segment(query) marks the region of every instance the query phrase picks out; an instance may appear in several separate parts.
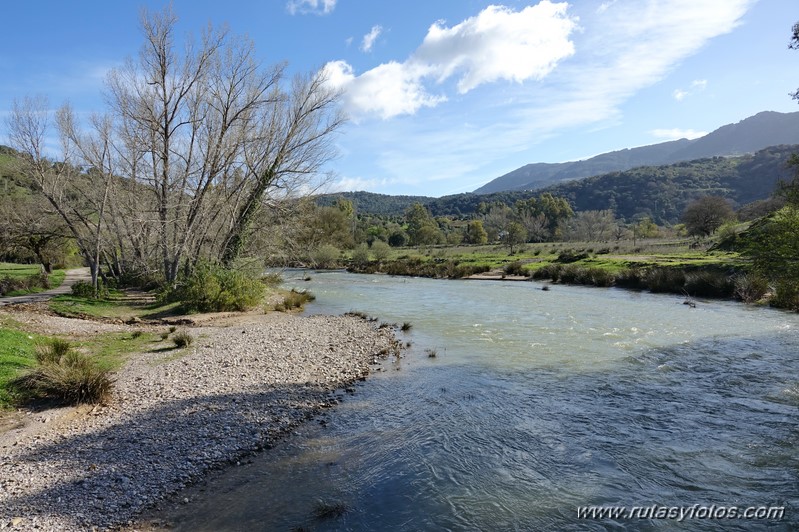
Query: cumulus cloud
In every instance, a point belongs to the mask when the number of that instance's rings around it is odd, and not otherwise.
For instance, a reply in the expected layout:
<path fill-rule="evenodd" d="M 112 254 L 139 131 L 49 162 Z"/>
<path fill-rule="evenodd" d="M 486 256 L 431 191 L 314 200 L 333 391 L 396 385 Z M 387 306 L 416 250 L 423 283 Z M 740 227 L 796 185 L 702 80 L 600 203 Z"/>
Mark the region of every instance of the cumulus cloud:
<path fill-rule="evenodd" d="M 666 140 L 677 140 L 685 138 L 691 140 L 702 137 L 709 133 L 705 131 L 698 131 L 691 129 L 684 129 L 675 128 L 671 129 L 656 129 L 649 132 L 656 138 Z"/>
<path fill-rule="evenodd" d="M 367 52 L 371 51 L 376 40 L 382 32 L 382 28 L 380 25 L 376 25 L 371 28 L 370 32 L 363 37 L 361 47 L 360 47 L 363 52 Z"/>
<path fill-rule="evenodd" d="M 640 91 L 666 79 L 683 61 L 699 52 L 711 40 L 734 30 L 756 0 L 607 0 L 601 9 L 584 3 L 575 3 L 555 17 L 556 26 L 566 19 L 574 28 L 561 37 L 575 50 L 567 59 L 555 60 L 555 67 L 550 70 L 546 61 L 536 60 L 537 69 L 512 65 L 505 68 L 497 79 L 511 82 L 489 84 L 496 74 L 483 70 L 457 54 L 460 46 L 445 47 L 426 39 L 402 62 L 359 75 L 343 60 L 327 70 L 339 73 L 337 86 L 345 89 L 345 106 L 358 115 L 369 113 L 385 118 L 412 114 L 426 108 L 431 120 L 397 120 L 374 127 L 355 127 L 348 131 L 347 144 L 370 152 L 372 168 L 360 174 L 392 178 L 409 185 L 452 179 L 465 183 L 488 179 L 498 167 L 508 170 L 532 162 L 527 155 L 532 147 L 560 135 L 618 126 L 625 119 L 622 105 Z M 464 48 L 477 41 L 484 45 L 492 34 L 477 23 L 483 13 L 449 27 L 438 21 L 430 35 L 443 32 L 449 40 L 462 38 Z M 381 97 L 388 88 L 382 82 L 391 72 L 405 83 L 403 90 L 391 98 Z M 701 136 L 702 131 L 664 130 L 656 133 L 663 139 Z M 535 83 L 516 83 L 515 72 L 539 72 L 542 77 Z M 699 78 L 681 89 L 696 92 L 709 84 Z M 489 21 L 495 14 L 512 10 L 491 8 L 485 15 Z M 572 160 L 573 155 L 552 154 L 553 160 Z M 457 99 L 452 93 L 480 86 Z M 453 100 L 462 101 L 469 109 L 461 113 Z M 442 106 L 448 96 L 453 105 Z M 424 177 L 419 176 L 419 167 L 425 168 Z"/>
<path fill-rule="evenodd" d="M 345 90 L 347 105 L 353 115 L 375 114 L 384 118 L 405 114 L 412 114 L 422 107 L 434 106 L 446 100 L 446 96 L 429 94 L 428 84 L 441 84 L 451 78 L 457 78 L 457 92 L 464 94 L 483 84 L 504 80 L 520 83 L 530 79 L 541 79 L 549 74 L 560 61 L 574 54 L 574 46 L 569 37 L 576 27 L 577 20 L 567 14 L 568 4 L 544 1 L 517 11 L 502 6 L 489 6 L 477 15 L 449 28 L 440 21 L 431 25 L 423 41 L 413 54 L 403 62 L 392 62 L 380 65 L 356 77 L 349 64 L 336 60 L 325 67 L 336 74 L 331 76 L 331 84 Z M 364 39 L 362 49 L 370 48 L 379 32 L 374 29 Z"/>
<path fill-rule="evenodd" d="M 289 13 L 293 15 L 298 14 L 310 14 L 325 15 L 330 13 L 334 10 L 337 0 L 289 0 L 286 5 L 286 8 Z"/>
<path fill-rule="evenodd" d="M 690 85 L 690 89 L 676 89 L 673 93 L 673 97 L 678 101 L 682 101 L 687 97 L 697 93 L 705 90 L 707 86 L 707 80 L 694 80 Z"/>
<path fill-rule="evenodd" d="M 440 82 L 452 76 L 460 76 L 457 85 L 458 91 L 463 94 L 482 84 L 502 80 L 521 82 L 528 79 L 541 79 L 551 72 L 560 61 L 574 54 L 574 45 L 569 37 L 576 26 L 576 20 L 566 15 L 568 4 L 544 1 L 535 6 L 529 6 L 518 12 L 502 6 L 489 6 L 478 15 L 448 29 L 440 21 L 431 26 L 422 44 L 414 55 L 413 61 L 431 65 Z"/>
<path fill-rule="evenodd" d="M 426 72 L 395 62 L 385 63 L 356 77 L 351 66 L 342 60 L 328 63 L 325 67 L 328 82 L 331 86 L 345 88 L 345 100 L 350 111 L 356 110 L 356 116 L 367 114 L 374 114 L 384 119 L 405 114 L 415 114 L 421 107 L 432 107 L 446 100 L 445 96 L 435 96 L 428 93 L 421 82 Z"/>

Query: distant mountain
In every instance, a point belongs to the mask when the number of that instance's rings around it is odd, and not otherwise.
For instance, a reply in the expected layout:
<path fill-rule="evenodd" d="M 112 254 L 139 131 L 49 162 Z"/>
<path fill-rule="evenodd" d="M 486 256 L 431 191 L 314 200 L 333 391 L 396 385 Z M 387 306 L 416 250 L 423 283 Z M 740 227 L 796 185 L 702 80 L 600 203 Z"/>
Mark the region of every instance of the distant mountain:
<path fill-rule="evenodd" d="M 585 160 L 561 163 L 537 163 L 529 164 L 497 178 L 475 190 L 475 195 L 512 190 L 535 190 L 560 182 L 627 170 L 640 166 L 658 166 L 708 157 L 740 155 L 755 152 L 770 146 L 799 144 L 799 112 L 785 113 L 765 111 L 734 124 L 725 125 L 702 137 L 692 140 L 684 139 L 606 153 Z"/>
<path fill-rule="evenodd" d="M 769 147 L 755 153 L 733 157 L 714 157 L 681 162 L 669 165 L 637 167 L 633 169 L 565 182 L 538 190 L 536 194 L 546 192 L 567 199 L 576 211 L 612 209 L 618 217 L 630 220 L 642 216 L 648 216 L 659 224 L 673 224 L 678 222 L 683 211 L 690 202 L 702 196 L 713 195 L 725 197 L 740 206 L 768 198 L 774 191 L 779 180 L 788 180 L 792 174 L 786 164 L 791 156 L 799 151 L 799 145 Z"/>
<path fill-rule="evenodd" d="M 705 158 L 658 166 L 637 166 L 633 169 L 562 182 L 533 192 L 529 190 L 504 191 L 487 194 L 464 193 L 436 198 L 420 196 L 393 196 L 364 192 L 352 192 L 320 196 L 316 202 L 321 205 L 332 205 L 336 198 L 342 197 L 353 201 L 357 213 L 390 216 L 402 216 L 413 203 L 423 203 L 436 216 L 470 217 L 479 211 L 482 204 L 490 205 L 498 203 L 513 206 L 516 201 L 547 192 L 555 196 L 566 198 L 576 211 L 612 209 L 619 217 L 629 221 L 641 216 L 648 216 L 659 224 L 676 224 L 687 204 L 701 196 L 718 195 L 729 199 L 738 206 L 768 198 L 774 191 L 779 180 L 789 179 L 791 175 L 786 163 L 792 154 L 799 152 L 799 145 L 781 145 L 766 148 L 755 153 L 737 156 Z"/>

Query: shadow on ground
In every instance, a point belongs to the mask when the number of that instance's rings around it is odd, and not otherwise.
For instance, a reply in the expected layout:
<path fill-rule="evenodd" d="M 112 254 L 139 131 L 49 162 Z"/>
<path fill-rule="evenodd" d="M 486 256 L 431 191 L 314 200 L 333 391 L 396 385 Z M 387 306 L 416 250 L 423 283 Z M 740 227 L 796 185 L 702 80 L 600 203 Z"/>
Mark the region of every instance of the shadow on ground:
<path fill-rule="evenodd" d="M 89 433 L 64 437 L 60 441 L 19 453 L 1 467 L 7 497 L 4 503 L 4 518 L 39 516 L 45 520 L 50 516 L 65 520 L 80 528 L 111 526 L 124 523 L 153 503 L 184 487 L 210 470 L 233 463 L 243 457 L 268 447 L 293 428 L 332 404 L 329 392 L 312 385 L 267 386 L 247 393 L 202 397 L 168 402 Z M 30 494 L 14 495 L 16 484 L 32 477 L 64 476 L 47 488 Z"/>

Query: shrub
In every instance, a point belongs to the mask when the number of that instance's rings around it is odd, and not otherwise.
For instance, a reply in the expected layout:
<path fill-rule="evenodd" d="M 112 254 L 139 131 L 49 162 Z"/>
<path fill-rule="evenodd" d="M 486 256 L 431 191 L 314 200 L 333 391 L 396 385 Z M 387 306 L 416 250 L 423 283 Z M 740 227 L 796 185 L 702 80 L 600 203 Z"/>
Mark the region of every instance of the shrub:
<path fill-rule="evenodd" d="M 387 259 L 391 252 L 390 247 L 387 243 L 380 240 L 377 240 L 372 243 L 371 249 L 374 259 L 379 262 Z"/>
<path fill-rule="evenodd" d="M 315 300 L 315 296 L 310 292 L 306 290 L 304 291 L 297 291 L 296 289 L 292 289 L 289 293 L 284 296 L 283 301 L 275 306 L 275 310 L 280 311 L 289 311 L 296 308 L 301 308 L 306 303 Z"/>
<path fill-rule="evenodd" d="M 364 242 L 355 248 L 352 253 L 352 260 L 354 264 L 358 266 L 362 266 L 369 263 L 369 251 L 368 247 Z"/>
<path fill-rule="evenodd" d="M 194 340 L 192 335 L 185 331 L 181 331 L 174 335 L 172 339 L 176 347 L 176 348 L 180 348 L 187 347 L 191 346 Z"/>
<path fill-rule="evenodd" d="M 613 286 L 616 280 L 615 275 L 606 270 L 599 268 L 590 268 L 591 284 L 595 286 L 602 287 L 606 287 Z"/>
<path fill-rule="evenodd" d="M 412 328 L 412 324 L 408 322 L 403 322 L 401 329 L 402 332 L 409 332 Z"/>
<path fill-rule="evenodd" d="M 257 305 L 263 298 L 265 291 L 265 285 L 258 280 L 247 276 L 239 271 L 227 269 L 221 266 L 202 262 L 197 265 L 193 272 L 179 282 L 177 287 L 165 293 L 164 298 L 171 301 L 180 301 L 185 310 L 190 311 L 208 312 L 221 311 L 242 311 Z"/>
<path fill-rule="evenodd" d="M 764 279 L 756 275 L 750 274 L 738 275 L 734 280 L 735 288 L 735 296 L 742 301 L 748 304 L 757 302 L 763 298 L 768 291 L 768 282 Z"/>
<path fill-rule="evenodd" d="M 645 278 L 646 287 L 653 293 L 681 293 L 685 285 L 685 275 L 683 271 L 675 268 L 658 267 L 649 270 Z"/>
<path fill-rule="evenodd" d="M 528 276 L 529 272 L 523 267 L 523 263 L 519 261 L 515 261 L 506 265 L 503 269 L 506 275 L 523 276 Z"/>
<path fill-rule="evenodd" d="M 614 280 L 616 286 L 625 288 L 636 289 L 641 289 L 645 288 L 644 272 L 637 268 L 628 268 L 617 273 Z"/>
<path fill-rule="evenodd" d="M 38 365 L 35 369 L 12 382 L 12 386 L 18 390 L 24 395 L 39 398 L 46 398 L 69 404 L 84 403 L 96 404 L 108 399 L 113 383 L 108 371 L 100 368 L 95 362 L 86 356 L 70 349 L 57 360 L 50 358 Z M 55 350 L 51 350 L 50 355 L 54 354 Z"/>
<path fill-rule="evenodd" d="M 453 266 L 452 271 L 450 276 L 453 278 L 461 278 L 466 277 L 480 273 L 486 272 L 490 270 L 489 266 L 485 264 L 459 264 Z"/>
<path fill-rule="evenodd" d="M 564 267 L 560 264 L 552 264 L 548 264 L 538 269 L 533 271 L 532 277 L 537 280 L 545 279 L 549 279 L 556 283 L 560 278 L 561 271 Z"/>
<path fill-rule="evenodd" d="M 689 295 L 703 297 L 731 297 L 735 292 L 735 284 L 732 278 L 725 273 L 720 271 L 703 270 L 701 271 L 690 272 L 685 275 L 685 284 L 684 289 Z"/>
<path fill-rule="evenodd" d="M 774 287 L 774 292 L 770 301 L 770 305 L 777 308 L 799 311 L 799 283 L 788 281 L 780 281 Z"/>
<path fill-rule="evenodd" d="M 72 295 L 79 297 L 90 299 L 104 299 L 108 298 L 109 294 L 108 288 L 104 284 L 102 280 L 98 278 L 98 287 L 96 295 L 93 287 L 91 283 L 86 281 L 78 281 L 72 285 L 71 290 Z"/>
<path fill-rule="evenodd" d="M 340 252 L 334 245 L 326 244 L 319 247 L 314 253 L 312 257 L 314 264 L 315 262 L 316 267 L 325 269 L 329 268 L 333 268 L 337 266 Z"/>
<path fill-rule="evenodd" d="M 588 258 L 588 253 L 582 252 L 576 252 L 568 250 L 563 250 L 558 256 L 555 262 L 562 263 L 571 263 Z"/>

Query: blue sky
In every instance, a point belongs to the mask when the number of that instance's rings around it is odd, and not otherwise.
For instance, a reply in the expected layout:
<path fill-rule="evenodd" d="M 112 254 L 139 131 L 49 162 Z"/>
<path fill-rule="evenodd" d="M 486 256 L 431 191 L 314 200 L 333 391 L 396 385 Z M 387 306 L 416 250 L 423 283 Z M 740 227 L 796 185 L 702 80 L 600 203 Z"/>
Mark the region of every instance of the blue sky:
<path fill-rule="evenodd" d="M 590 0 L 559 1 L 389 0 L 174 0 L 180 34 L 198 33 L 206 24 L 227 24 L 234 33 L 249 35 L 265 65 L 285 60 L 294 73 L 326 68 L 332 84 L 344 91 L 342 104 L 351 118 L 338 138 L 339 156 L 329 166 L 336 176 L 331 189 L 437 196 L 468 191 L 527 163 L 576 160 L 612 150 L 701 135 L 764 110 L 799 111 L 788 95 L 799 86 L 799 51 L 787 50 L 791 27 L 799 18 L 796 0 Z M 4 53 L 0 54 L 0 114 L 6 115 L 15 98 L 45 94 L 54 108 L 68 100 L 78 112 L 104 111 L 103 84 L 107 72 L 138 52 L 141 42 L 137 19 L 142 6 L 160 11 L 164 1 L 31 1 L 4 4 Z M 5 123 L 0 126 L 0 143 L 7 142 Z"/>

